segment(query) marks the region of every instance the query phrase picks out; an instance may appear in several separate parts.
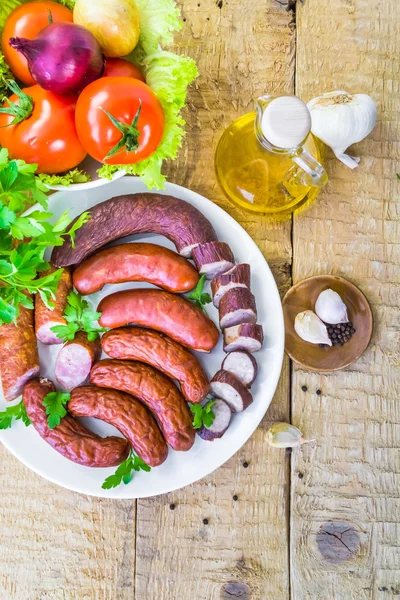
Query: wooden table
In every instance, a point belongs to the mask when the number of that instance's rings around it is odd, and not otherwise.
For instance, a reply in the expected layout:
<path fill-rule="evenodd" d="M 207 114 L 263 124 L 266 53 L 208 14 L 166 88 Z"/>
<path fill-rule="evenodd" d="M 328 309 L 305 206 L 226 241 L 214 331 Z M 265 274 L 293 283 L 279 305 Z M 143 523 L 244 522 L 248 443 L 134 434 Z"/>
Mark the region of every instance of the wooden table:
<path fill-rule="evenodd" d="M 191 92 L 187 113 L 188 135 L 178 161 L 169 169 L 170 180 L 193 189 L 220 204 L 244 226 L 265 254 L 283 294 L 293 282 L 320 272 L 345 276 L 365 291 L 376 319 L 373 340 L 365 355 L 348 369 L 332 375 L 311 374 L 286 361 L 273 403 L 260 427 L 241 451 L 215 473 L 188 488 L 165 496 L 133 502 L 94 499 L 63 490 L 37 477 L 2 448 L 0 464 L 0 600 L 215 600 L 219 599 L 284 600 L 389 600 L 400 595 L 399 410 L 399 293 L 400 185 L 396 180 L 396 170 L 400 172 L 399 118 L 400 100 L 400 11 L 397 0 L 309 0 L 303 3 L 269 0 L 186 0 L 181 7 L 186 26 L 176 41 L 176 49 L 197 59 L 201 75 Z M 352 172 L 328 154 L 327 168 L 330 176 L 328 187 L 309 210 L 284 224 L 274 225 L 259 216 L 243 213 L 227 203 L 216 185 L 213 168 L 214 149 L 223 130 L 233 119 L 251 109 L 253 99 L 266 92 L 296 94 L 306 100 L 335 88 L 372 94 L 379 106 L 379 122 L 371 136 L 355 149 L 361 156 L 361 166 Z M 263 437 L 267 427 L 275 420 L 291 421 L 318 442 L 292 452 L 270 448 Z"/>

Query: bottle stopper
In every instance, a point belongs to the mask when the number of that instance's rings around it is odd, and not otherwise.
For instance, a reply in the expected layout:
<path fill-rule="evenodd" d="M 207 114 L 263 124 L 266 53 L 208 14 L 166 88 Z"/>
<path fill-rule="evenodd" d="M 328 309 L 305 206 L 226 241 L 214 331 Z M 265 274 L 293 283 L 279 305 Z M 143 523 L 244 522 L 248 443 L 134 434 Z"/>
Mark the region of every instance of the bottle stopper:
<path fill-rule="evenodd" d="M 283 96 L 275 99 L 270 102 L 265 109 L 262 117 L 261 128 L 263 134 L 270 144 L 281 149 L 291 149 L 301 145 L 305 140 L 310 132 L 311 128 L 311 114 L 306 104 L 300 99 L 294 96 Z"/>

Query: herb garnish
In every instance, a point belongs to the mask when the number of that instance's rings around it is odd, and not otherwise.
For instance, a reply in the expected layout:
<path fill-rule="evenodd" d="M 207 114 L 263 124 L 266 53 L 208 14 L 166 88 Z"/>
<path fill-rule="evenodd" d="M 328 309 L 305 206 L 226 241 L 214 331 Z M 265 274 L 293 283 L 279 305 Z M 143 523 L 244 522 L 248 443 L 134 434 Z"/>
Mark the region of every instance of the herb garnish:
<path fill-rule="evenodd" d="M 206 304 L 211 303 L 212 299 L 209 293 L 204 293 L 203 291 L 206 280 L 206 276 L 204 273 L 200 278 L 196 287 L 194 291 L 193 290 L 189 296 L 190 301 L 191 300 L 198 306 L 207 314 L 205 307 Z"/>
<path fill-rule="evenodd" d="M 31 423 L 31 422 L 26 412 L 26 408 L 23 401 L 21 402 L 13 406 L 7 407 L 5 411 L 0 413 L 0 430 L 11 428 L 13 419 L 18 420 L 22 420 L 27 428 Z"/>
<path fill-rule="evenodd" d="M 60 423 L 62 418 L 63 418 L 67 415 L 67 411 L 65 407 L 70 399 L 70 394 L 56 391 L 47 394 L 43 399 L 43 404 L 46 408 L 46 413 L 48 416 L 48 425 L 49 429 L 53 429 L 57 427 Z"/>
<path fill-rule="evenodd" d="M 101 313 L 94 311 L 90 308 L 89 304 L 78 292 L 72 292 L 67 296 L 68 303 L 64 311 L 64 317 L 67 321 L 67 325 L 58 325 L 51 328 L 58 338 L 63 339 L 64 342 L 73 340 L 78 331 L 83 331 L 87 333 L 88 341 L 94 341 L 99 337 L 99 333 L 106 331 L 106 328 L 96 327 L 95 323 L 101 315 Z"/>
<path fill-rule="evenodd" d="M 194 417 L 192 425 L 195 429 L 199 429 L 203 426 L 210 427 L 214 421 L 215 415 L 211 410 L 212 406 L 215 404 L 215 400 L 209 400 L 206 405 L 203 406 L 199 404 L 191 404 L 190 409 Z"/>
<path fill-rule="evenodd" d="M 122 483 L 127 484 L 132 480 L 135 471 L 137 472 L 141 470 L 148 472 L 151 472 L 151 467 L 144 462 L 141 458 L 134 454 L 133 450 L 131 449 L 129 456 L 124 462 L 119 465 L 115 473 L 107 478 L 102 485 L 102 489 L 109 489 L 117 487 Z"/>

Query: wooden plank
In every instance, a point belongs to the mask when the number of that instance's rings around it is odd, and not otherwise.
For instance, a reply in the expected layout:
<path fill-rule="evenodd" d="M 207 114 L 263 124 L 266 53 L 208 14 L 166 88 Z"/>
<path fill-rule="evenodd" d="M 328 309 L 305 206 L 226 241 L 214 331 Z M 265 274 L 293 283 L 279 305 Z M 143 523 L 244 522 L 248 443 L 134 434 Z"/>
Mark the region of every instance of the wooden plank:
<path fill-rule="evenodd" d="M 248 598 L 252 600 L 271 598 L 285 600 L 289 598 L 288 551 L 288 459 L 285 454 L 271 451 L 263 439 L 270 420 L 289 418 L 289 370 L 286 362 L 280 385 L 266 419 L 243 449 L 225 465 L 209 477 L 183 490 L 158 498 L 138 501 L 136 598 L 187 599 Z M 170 166 L 169 179 L 197 191 L 221 205 L 243 225 L 257 243 L 272 266 L 282 293 L 290 284 L 291 245 L 290 238 L 291 223 L 273 225 L 260 216 L 245 213 L 233 207 L 218 189 L 213 171 L 214 151 L 223 130 L 238 116 L 252 109 L 253 100 L 264 93 L 292 93 L 294 77 L 294 32 L 291 14 L 272 0 L 229 0 L 187 0 L 182 6 L 185 27 L 177 42 L 177 51 L 193 56 L 199 65 L 200 77 L 191 93 L 187 112 L 188 136 L 178 161 Z M 243 461 L 250 462 L 247 470 L 242 467 Z M 173 512 L 169 507 L 172 502 L 177 506 Z M 233 494 L 238 494 L 238 502 L 232 500 Z M 209 519 L 208 525 L 203 524 L 203 518 Z"/>
<path fill-rule="evenodd" d="M 395 173 L 400 171 L 399 116 L 400 107 L 399 90 L 400 15 L 396 0 L 330 0 L 329 5 L 323 0 L 307 0 L 304 5 L 298 5 L 297 93 L 306 100 L 323 92 L 339 89 L 370 94 L 378 103 L 379 122 L 372 135 L 353 151 L 362 157 L 360 167 L 352 172 L 329 155 L 327 166 L 330 176 L 328 188 L 309 211 L 295 218 L 293 235 L 294 251 L 294 281 L 319 273 L 334 273 L 348 278 L 363 290 L 372 305 L 375 327 L 372 343 L 362 358 L 345 370 L 331 375 L 310 374 L 295 366 L 293 376 L 293 422 L 318 441 L 294 453 L 292 463 L 292 596 L 297 599 L 342 600 L 385 599 L 399 594 L 399 491 L 400 487 L 398 441 L 400 415 L 398 398 L 399 382 L 399 363 L 398 309 L 400 297 L 398 184 Z M 308 393 L 300 391 L 303 384 L 308 386 Z M 321 397 L 314 394 L 317 388 L 322 389 Z"/>

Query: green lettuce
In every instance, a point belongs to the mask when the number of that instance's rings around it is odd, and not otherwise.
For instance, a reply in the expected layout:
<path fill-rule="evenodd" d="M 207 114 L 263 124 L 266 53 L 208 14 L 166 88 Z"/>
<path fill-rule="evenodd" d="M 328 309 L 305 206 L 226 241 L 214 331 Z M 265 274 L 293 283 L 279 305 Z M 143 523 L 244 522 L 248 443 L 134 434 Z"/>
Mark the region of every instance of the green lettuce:
<path fill-rule="evenodd" d="M 43 174 L 39 174 L 38 177 L 45 185 L 59 185 L 68 186 L 74 183 L 82 183 L 87 182 L 91 180 L 90 176 L 85 172 L 76 168 L 66 173 L 62 174 L 53 175 Z"/>
<path fill-rule="evenodd" d="M 173 42 L 173 32 L 181 29 L 183 24 L 180 20 L 180 12 L 175 3 L 175 0 L 136 0 L 136 4 L 140 14 L 140 35 L 138 48 L 135 54 L 139 54 L 142 50 L 146 56 L 158 50 L 160 44 L 165 47 Z"/>
<path fill-rule="evenodd" d="M 198 76 L 197 66 L 192 59 L 174 54 L 166 51 L 157 51 L 143 60 L 140 65 L 144 68 L 147 83 L 153 90 L 161 102 L 164 111 L 165 121 L 165 131 L 159 147 L 149 158 L 136 164 L 126 165 L 103 165 L 98 172 L 99 176 L 111 179 L 112 175 L 119 170 L 125 170 L 127 174 L 140 176 L 149 188 L 164 188 L 166 179 L 161 172 L 162 164 L 165 159 L 175 159 L 178 151 L 182 144 L 185 122 L 180 113 L 181 108 L 185 105 L 188 85 Z"/>
<path fill-rule="evenodd" d="M 0 101 L 1 103 L 4 97 L 9 95 L 8 80 L 13 78 L 13 76 L 5 60 L 4 56 L 0 51 Z"/>

